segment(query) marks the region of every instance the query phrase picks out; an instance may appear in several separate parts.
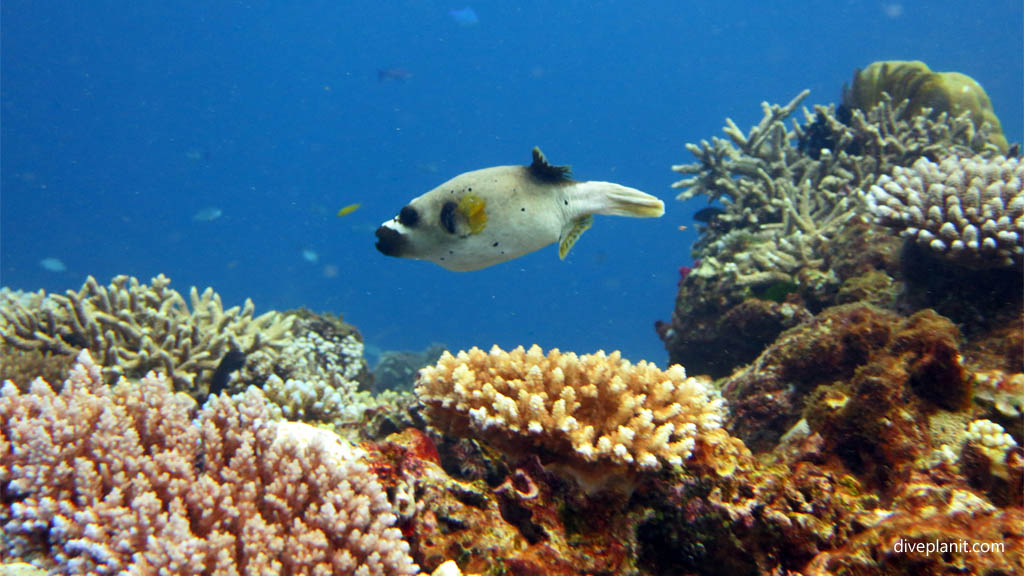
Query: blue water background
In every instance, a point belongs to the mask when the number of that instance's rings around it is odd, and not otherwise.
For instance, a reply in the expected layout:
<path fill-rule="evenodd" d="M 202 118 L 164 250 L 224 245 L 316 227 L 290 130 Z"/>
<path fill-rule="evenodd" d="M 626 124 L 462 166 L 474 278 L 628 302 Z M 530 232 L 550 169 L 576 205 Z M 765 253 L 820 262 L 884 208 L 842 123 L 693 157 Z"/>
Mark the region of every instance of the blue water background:
<path fill-rule="evenodd" d="M 179 291 L 212 285 L 230 306 L 251 297 L 260 311 L 300 307 L 345 314 L 377 348 L 419 349 L 438 341 L 455 348 L 540 344 L 583 352 L 621 349 L 628 358 L 664 362 L 666 356 L 652 323 L 671 316 L 680 266 L 688 264 L 696 230 L 691 215 L 705 203 L 674 201 L 672 164 L 693 161 L 683 144 L 720 135 L 726 116 L 745 129 L 760 120 L 761 101 L 785 103 L 805 87 L 813 90 L 807 104 L 835 102 L 855 69 L 881 59 L 924 59 L 934 70 L 967 72 L 986 88 L 1011 143 L 1022 139 L 1022 4 L 1019 0 L 971 2 L 472 2 L 478 23 L 456 21 L 449 11 L 466 7 L 466 2 L 140 2 L 7 0 L 2 3 L 2 212 L 0 216 L 0 282 L 8 287 L 57 291 L 78 287 L 89 273 L 105 283 L 118 273 L 147 279 L 164 272 Z M 540 145 L 554 164 L 571 164 L 578 179 L 613 180 L 664 198 L 668 212 L 659 221 L 600 217 L 563 263 L 553 247 L 480 272 L 452 273 L 429 263 L 386 258 L 375 251 L 373 231 L 409 200 L 463 171 L 495 165 L 527 163 L 531 146 Z M 405 68 L 411 78 L 378 82 L 378 69 Z M 222 209 L 220 219 L 195 222 L 192 215 L 208 206 Z M 68 269 L 52 273 L 39 264 L 45 257 L 59 258 Z M 345 218 L 335 218 L 337 209 L 357 201 L 363 207 Z M 303 258 L 304 249 L 317 253 L 316 263 Z"/>

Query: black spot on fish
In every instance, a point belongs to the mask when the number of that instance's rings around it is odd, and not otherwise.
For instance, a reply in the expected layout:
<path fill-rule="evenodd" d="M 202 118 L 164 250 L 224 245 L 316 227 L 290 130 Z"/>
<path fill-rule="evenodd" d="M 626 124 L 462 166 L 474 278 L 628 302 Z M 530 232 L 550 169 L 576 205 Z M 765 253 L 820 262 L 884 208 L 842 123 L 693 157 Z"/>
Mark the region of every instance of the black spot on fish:
<path fill-rule="evenodd" d="M 472 187 L 468 187 L 467 191 L 470 192 L 472 192 Z"/>
<path fill-rule="evenodd" d="M 440 213 L 440 222 L 442 226 L 449 234 L 456 234 L 455 223 L 455 218 L 457 206 L 457 203 L 453 201 L 449 201 L 444 204 Z"/>
<path fill-rule="evenodd" d="M 522 209 L 521 207 L 521 212 L 525 212 L 526 210 L 524 206 Z"/>
<path fill-rule="evenodd" d="M 492 245 L 492 247 L 497 247 L 499 244 L 499 242 L 494 242 Z"/>
<path fill-rule="evenodd" d="M 226 353 L 220 362 L 211 379 L 209 390 L 209 395 L 216 395 L 225 389 L 230 379 L 231 374 L 244 366 L 246 358 L 245 354 L 235 348 Z"/>
<path fill-rule="evenodd" d="M 568 206 L 566 205 L 568 205 L 568 201 L 566 200 L 564 200 L 564 205 Z"/>
<path fill-rule="evenodd" d="M 398 218 L 399 222 L 405 226 L 411 228 L 416 226 L 419 221 L 419 215 L 416 209 L 410 206 L 406 206 L 401 209 Z"/>
<path fill-rule="evenodd" d="M 406 250 L 408 246 L 408 239 L 394 229 L 384 226 L 380 226 L 376 232 L 377 239 L 376 247 L 380 252 L 386 255 L 400 257 Z"/>
<path fill-rule="evenodd" d="M 693 220 L 707 224 L 719 216 L 725 213 L 725 210 L 721 208 L 712 206 L 700 210 L 693 215 Z"/>

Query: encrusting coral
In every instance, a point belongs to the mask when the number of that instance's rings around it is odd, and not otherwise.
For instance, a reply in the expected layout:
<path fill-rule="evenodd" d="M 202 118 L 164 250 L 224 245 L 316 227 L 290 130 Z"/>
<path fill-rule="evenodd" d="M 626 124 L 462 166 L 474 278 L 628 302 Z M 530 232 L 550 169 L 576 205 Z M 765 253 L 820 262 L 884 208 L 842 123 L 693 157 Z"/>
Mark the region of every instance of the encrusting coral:
<path fill-rule="evenodd" d="M 40 293 L 20 298 L 7 298 L 0 310 L 0 339 L 11 347 L 73 356 L 82 348 L 88 348 L 103 367 L 111 383 L 121 376 L 140 377 L 152 370 L 161 370 L 173 380 L 177 389 L 188 391 L 197 397 L 204 397 L 209 383 L 199 380 L 213 375 L 228 352 L 234 350 L 245 354 L 247 364 L 258 365 L 262 355 L 276 356 L 289 335 L 292 319 L 272 311 L 256 317 L 251 299 L 242 306 L 224 310 L 220 297 L 210 287 L 201 293 L 193 286 L 188 301 L 169 286 L 170 280 L 162 275 L 153 278 L 150 285 L 141 284 L 136 278 L 122 275 L 114 278 L 109 286 L 101 286 L 91 275 L 79 291 L 68 290 L 65 295 Z"/>
<path fill-rule="evenodd" d="M 105 384 L 102 370 L 85 350 L 58 395 L 40 378 L 24 394 L 8 382 L 0 394 L 0 513 L 5 525 L 4 556 L 24 557 L 45 551 L 64 573 L 313 574 L 415 574 L 417 570 L 399 530 L 386 495 L 370 469 L 361 460 L 363 453 L 331 433 L 298 423 L 277 423 L 257 388 L 235 397 L 212 396 L 193 424 L 194 402 L 184 394 L 173 394 L 168 379 L 151 373 L 136 384 L 124 380 L 112 389 Z"/>
<path fill-rule="evenodd" d="M 704 379 L 687 378 L 682 366 L 674 365 L 664 372 L 648 362 L 633 364 L 621 358 L 618 352 L 578 356 L 553 349 L 546 356 L 538 346 L 506 352 L 495 346 L 488 354 L 477 348 L 454 356 L 446 351 L 436 365 L 422 369 L 415 390 L 427 407 L 427 417 L 433 425 L 457 435 L 479 435 L 508 451 L 549 453 L 572 473 L 607 473 L 658 469 L 665 465 L 681 465 L 690 455 L 697 437 L 720 427 L 724 412 L 723 402 Z"/>
<path fill-rule="evenodd" d="M 970 158 L 949 156 L 937 164 L 921 157 L 910 168 L 896 167 L 891 177 L 884 174 L 864 195 L 869 210 L 880 224 L 891 227 L 906 237 L 952 261 L 974 268 L 1020 265 L 1024 258 L 1024 167 L 1017 158 L 975 156 Z"/>

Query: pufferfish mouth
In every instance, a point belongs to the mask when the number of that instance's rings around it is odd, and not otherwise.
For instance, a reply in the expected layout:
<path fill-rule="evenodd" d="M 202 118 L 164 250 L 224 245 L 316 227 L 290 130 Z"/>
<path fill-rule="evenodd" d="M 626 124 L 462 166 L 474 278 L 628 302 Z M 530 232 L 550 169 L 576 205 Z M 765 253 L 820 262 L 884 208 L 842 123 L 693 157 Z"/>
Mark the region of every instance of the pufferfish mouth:
<path fill-rule="evenodd" d="M 396 230 L 385 225 L 381 225 L 376 231 L 375 235 L 377 236 L 376 248 L 382 253 L 389 256 L 401 257 L 407 251 L 409 243 L 407 237 Z"/>

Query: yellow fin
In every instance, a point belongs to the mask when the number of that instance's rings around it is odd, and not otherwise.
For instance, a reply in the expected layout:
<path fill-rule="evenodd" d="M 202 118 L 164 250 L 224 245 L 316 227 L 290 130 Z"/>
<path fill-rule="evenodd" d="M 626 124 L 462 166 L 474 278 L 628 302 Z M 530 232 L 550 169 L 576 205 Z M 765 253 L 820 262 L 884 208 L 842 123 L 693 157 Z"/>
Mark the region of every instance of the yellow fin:
<path fill-rule="evenodd" d="M 476 194 L 469 193 L 462 196 L 458 203 L 458 211 L 465 217 L 468 222 L 471 234 L 477 234 L 481 232 L 486 228 L 487 220 L 487 215 L 485 209 L 486 205 L 486 201 Z"/>
<path fill-rule="evenodd" d="M 570 250 L 582 234 L 592 226 L 593 222 L 593 215 L 587 215 L 574 221 L 570 230 L 564 235 L 559 244 L 559 255 L 560 259 L 564 259 Z"/>

